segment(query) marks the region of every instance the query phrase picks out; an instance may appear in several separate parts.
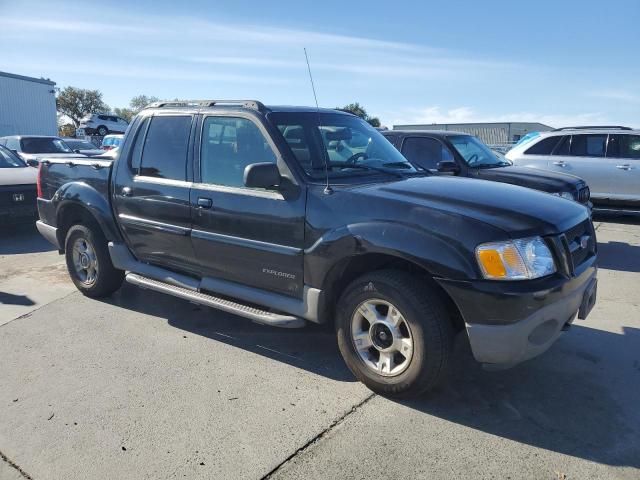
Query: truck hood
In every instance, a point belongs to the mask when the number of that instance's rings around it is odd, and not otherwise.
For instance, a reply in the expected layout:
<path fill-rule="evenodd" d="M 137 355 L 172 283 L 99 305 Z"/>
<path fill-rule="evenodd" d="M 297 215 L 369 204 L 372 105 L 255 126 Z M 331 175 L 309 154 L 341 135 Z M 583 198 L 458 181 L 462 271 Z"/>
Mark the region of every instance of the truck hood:
<path fill-rule="evenodd" d="M 35 184 L 37 178 L 38 170 L 31 167 L 26 167 L 22 168 L 0 168 L 0 185 L 4 186 L 11 185 L 20 185 Z"/>
<path fill-rule="evenodd" d="M 395 213 L 397 221 L 402 219 L 398 215 L 414 206 L 418 206 L 454 215 L 465 216 L 501 229 L 515 239 L 529 236 L 558 234 L 589 218 L 588 210 L 578 203 L 526 188 L 509 184 L 467 178 L 432 176 L 433 177 L 412 178 L 396 182 L 359 187 L 360 193 L 371 197 L 371 207 L 375 209 L 376 200 L 380 200 L 381 211 L 388 211 L 381 201 L 393 201 L 401 203 L 400 210 L 394 208 L 389 214 Z"/>
<path fill-rule="evenodd" d="M 509 166 L 505 167 L 477 169 L 473 174 L 476 178 L 517 185 L 542 191 L 551 193 L 566 192 L 573 192 L 585 186 L 585 182 L 578 177 L 572 175 L 556 172 L 526 167 Z"/>

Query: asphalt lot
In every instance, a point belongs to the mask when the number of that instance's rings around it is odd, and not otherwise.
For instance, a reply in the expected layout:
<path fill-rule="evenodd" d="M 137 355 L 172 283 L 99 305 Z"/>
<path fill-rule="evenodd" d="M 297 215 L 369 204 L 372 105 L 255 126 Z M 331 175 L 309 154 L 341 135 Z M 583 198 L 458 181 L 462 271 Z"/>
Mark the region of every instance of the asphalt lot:
<path fill-rule="evenodd" d="M 353 378 L 341 360 L 332 333 L 322 329 L 282 330 L 260 326 L 239 318 L 127 285 L 105 302 L 83 298 L 68 280 L 63 260 L 31 227 L 0 230 L 0 479 L 35 479 L 296 478 L 528 478 L 543 479 L 640 478 L 640 219 L 596 218 L 600 253 L 599 300 L 587 321 L 579 321 L 545 355 L 507 371 L 487 372 L 473 362 L 464 341 L 457 342 L 452 378 L 442 389 L 414 402 L 397 402 L 373 395 Z"/>

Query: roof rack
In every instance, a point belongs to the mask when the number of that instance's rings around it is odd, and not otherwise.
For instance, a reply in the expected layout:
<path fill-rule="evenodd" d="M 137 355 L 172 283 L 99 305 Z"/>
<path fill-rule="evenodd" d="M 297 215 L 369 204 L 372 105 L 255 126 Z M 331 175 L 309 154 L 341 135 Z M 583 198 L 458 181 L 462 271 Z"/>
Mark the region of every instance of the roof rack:
<path fill-rule="evenodd" d="M 576 130 L 602 129 L 606 129 L 627 130 L 632 130 L 632 128 L 623 126 L 606 126 L 601 125 L 597 126 L 586 126 L 566 127 L 558 128 L 553 130 L 553 131 Z"/>
<path fill-rule="evenodd" d="M 259 101 L 255 100 L 182 100 L 178 101 L 160 101 L 149 104 L 144 108 L 160 108 L 183 107 L 195 106 L 198 107 L 212 107 L 218 105 L 235 105 L 260 111 L 266 109 L 265 105 Z"/>

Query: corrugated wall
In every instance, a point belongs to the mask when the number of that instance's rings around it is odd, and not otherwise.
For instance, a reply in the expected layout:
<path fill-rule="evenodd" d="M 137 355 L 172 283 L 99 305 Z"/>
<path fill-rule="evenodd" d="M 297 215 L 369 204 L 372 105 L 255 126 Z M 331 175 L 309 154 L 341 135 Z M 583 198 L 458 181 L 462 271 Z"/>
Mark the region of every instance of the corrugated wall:
<path fill-rule="evenodd" d="M 0 75 L 0 136 L 21 134 L 42 135 L 57 135 L 57 123 L 55 97 L 53 85 L 8 77 Z"/>

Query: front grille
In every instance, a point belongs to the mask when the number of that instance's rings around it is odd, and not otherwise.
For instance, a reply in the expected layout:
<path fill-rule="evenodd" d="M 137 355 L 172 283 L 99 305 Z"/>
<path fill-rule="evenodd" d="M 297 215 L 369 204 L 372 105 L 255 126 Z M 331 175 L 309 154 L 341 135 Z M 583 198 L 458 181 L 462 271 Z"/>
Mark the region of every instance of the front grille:
<path fill-rule="evenodd" d="M 584 186 L 586 187 L 581 188 L 578 193 L 578 202 L 583 204 L 587 204 L 589 202 L 590 198 L 590 190 L 588 186 Z"/>
<path fill-rule="evenodd" d="M 567 246 L 573 266 L 574 271 L 583 263 L 596 254 L 596 242 L 595 233 L 591 220 L 586 220 L 566 231 L 564 235 L 567 241 Z"/>

